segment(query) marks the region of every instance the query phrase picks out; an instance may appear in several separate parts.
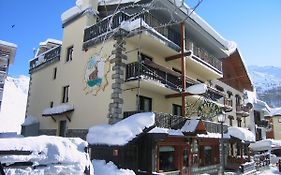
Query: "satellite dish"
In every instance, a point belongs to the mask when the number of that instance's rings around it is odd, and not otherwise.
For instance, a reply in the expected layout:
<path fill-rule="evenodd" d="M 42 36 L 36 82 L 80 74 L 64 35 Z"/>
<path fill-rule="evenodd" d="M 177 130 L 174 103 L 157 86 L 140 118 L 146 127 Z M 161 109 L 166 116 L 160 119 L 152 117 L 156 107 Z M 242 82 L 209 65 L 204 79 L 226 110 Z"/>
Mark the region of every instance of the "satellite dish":
<path fill-rule="evenodd" d="M 197 84 L 190 86 L 186 88 L 186 92 L 191 94 L 198 95 L 206 93 L 208 88 L 207 89 L 207 85 L 203 83 L 198 83 L 200 84 Z"/>
<path fill-rule="evenodd" d="M 253 104 L 251 103 L 247 103 L 246 106 L 248 110 L 249 108 L 249 110 L 253 108 Z"/>

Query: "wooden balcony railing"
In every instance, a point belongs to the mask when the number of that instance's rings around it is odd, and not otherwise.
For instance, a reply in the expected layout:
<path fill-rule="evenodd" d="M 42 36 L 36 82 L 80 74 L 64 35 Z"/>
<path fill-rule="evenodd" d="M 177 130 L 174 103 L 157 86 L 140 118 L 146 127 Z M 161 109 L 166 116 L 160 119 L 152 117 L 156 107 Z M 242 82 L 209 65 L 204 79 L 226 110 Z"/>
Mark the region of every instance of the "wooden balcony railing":
<path fill-rule="evenodd" d="M 236 113 L 240 114 L 244 117 L 250 116 L 249 115 L 249 108 L 246 108 L 248 107 L 241 105 L 243 104 L 240 104 L 236 105 Z"/>
<path fill-rule="evenodd" d="M 30 71 L 38 67 L 54 60 L 59 60 L 60 58 L 61 46 L 57 46 L 59 47 L 56 47 L 47 51 L 48 52 L 43 53 L 34 59 L 30 61 Z"/>

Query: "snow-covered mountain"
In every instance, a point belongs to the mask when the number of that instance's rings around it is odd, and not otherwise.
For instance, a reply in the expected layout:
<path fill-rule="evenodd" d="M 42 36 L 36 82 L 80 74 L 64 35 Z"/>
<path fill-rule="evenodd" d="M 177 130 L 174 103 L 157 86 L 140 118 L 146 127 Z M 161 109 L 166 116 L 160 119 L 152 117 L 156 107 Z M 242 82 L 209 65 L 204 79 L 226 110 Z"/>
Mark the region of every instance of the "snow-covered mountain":
<path fill-rule="evenodd" d="M 248 69 L 251 79 L 253 82 L 256 89 L 258 98 L 263 101 L 267 102 L 269 106 L 274 107 L 281 107 L 281 67 L 267 66 L 249 66 Z"/>
<path fill-rule="evenodd" d="M 7 77 L 5 81 L 3 96 L 0 114 L 0 132 L 20 132 L 21 125 L 24 121 L 26 108 L 27 97 L 28 93 L 29 81 L 29 77 L 22 75 L 17 78 Z"/>

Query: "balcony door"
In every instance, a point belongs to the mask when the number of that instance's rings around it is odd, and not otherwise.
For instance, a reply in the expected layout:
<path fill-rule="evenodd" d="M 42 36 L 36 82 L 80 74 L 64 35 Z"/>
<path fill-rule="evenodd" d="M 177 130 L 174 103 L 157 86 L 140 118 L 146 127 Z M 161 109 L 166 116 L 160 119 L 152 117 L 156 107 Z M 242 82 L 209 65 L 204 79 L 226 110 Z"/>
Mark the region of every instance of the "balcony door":
<path fill-rule="evenodd" d="M 139 98 L 140 102 L 140 111 L 147 112 L 151 112 L 152 110 L 152 98 L 147 97 L 143 96 L 139 96 L 140 100 Z"/>

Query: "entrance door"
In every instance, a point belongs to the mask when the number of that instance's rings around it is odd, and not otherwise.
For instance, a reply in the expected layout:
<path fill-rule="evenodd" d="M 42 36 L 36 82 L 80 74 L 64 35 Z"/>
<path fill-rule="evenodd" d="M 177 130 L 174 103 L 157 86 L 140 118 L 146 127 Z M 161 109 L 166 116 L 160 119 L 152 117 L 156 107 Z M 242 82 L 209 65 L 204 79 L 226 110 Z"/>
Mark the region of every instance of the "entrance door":
<path fill-rule="evenodd" d="M 67 129 L 66 124 L 67 124 L 66 120 L 61 120 L 59 123 L 59 136 L 64 137 L 66 136 L 66 131 Z"/>
<path fill-rule="evenodd" d="M 182 164 L 181 175 L 189 175 L 191 172 L 191 161 L 190 146 L 188 145 L 186 146 L 184 146 L 182 150 Z"/>

